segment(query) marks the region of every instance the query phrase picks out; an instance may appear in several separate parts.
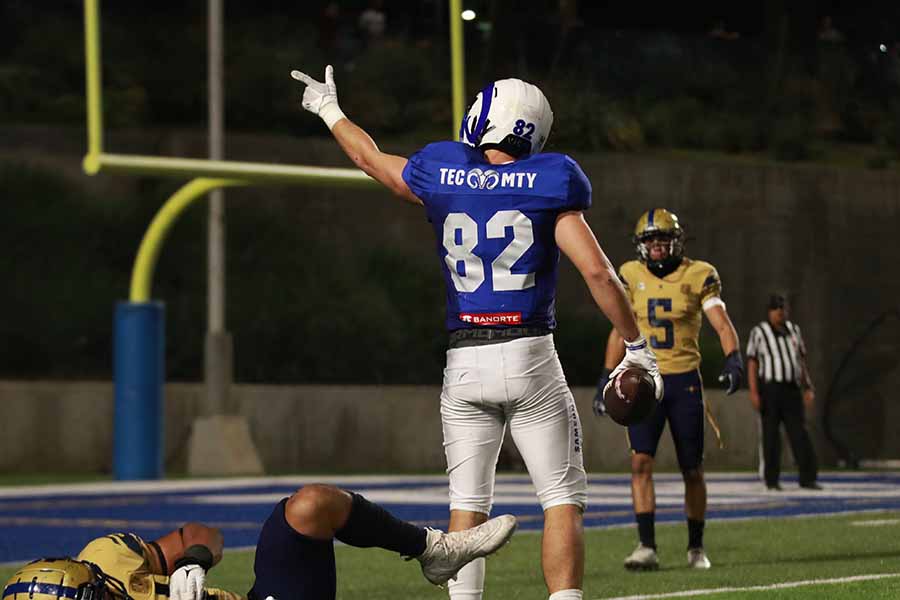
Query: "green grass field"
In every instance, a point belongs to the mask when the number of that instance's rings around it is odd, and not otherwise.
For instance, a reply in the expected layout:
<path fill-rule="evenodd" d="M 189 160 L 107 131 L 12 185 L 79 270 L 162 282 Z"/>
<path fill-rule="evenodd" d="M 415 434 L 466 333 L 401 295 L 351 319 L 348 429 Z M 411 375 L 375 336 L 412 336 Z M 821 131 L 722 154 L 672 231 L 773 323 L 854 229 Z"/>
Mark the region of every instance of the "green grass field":
<path fill-rule="evenodd" d="M 900 526 L 864 527 L 852 525 L 853 521 L 900 518 L 900 512 L 872 515 L 709 523 L 706 544 L 714 568 L 705 573 L 686 569 L 686 527 L 665 525 L 657 530 L 662 566 L 656 573 L 629 573 L 622 568 L 622 561 L 636 543 L 633 528 L 587 532 L 585 599 L 592 599 L 726 587 L 734 588 L 881 573 L 900 573 Z M 338 564 L 338 598 L 347 599 L 443 598 L 447 594 L 429 585 L 420 577 L 417 562 L 405 563 L 389 552 L 340 546 L 336 549 Z M 489 559 L 485 598 L 539 600 L 547 598 L 540 570 L 540 535 L 522 531 L 498 556 Z M 792 588 L 764 593 L 767 598 L 897 598 L 900 593 L 900 577 L 886 580 Z M 242 590 L 250 583 L 251 556 L 235 556 L 213 580 L 222 586 Z M 730 592 L 720 597 L 760 597 L 760 592 Z"/>
<path fill-rule="evenodd" d="M 807 585 L 780 589 L 744 590 L 749 587 L 877 574 L 900 574 L 900 511 L 847 516 L 719 522 L 708 523 L 706 545 L 713 567 L 709 572 L 687 570 L 685 559 L 686 532 L 684 525 L 660 526 L 657 531 L 662 569 L 651 573 L 629 573 L 622 568 L 622 560 L 635 544 L 634 529 L 592 530 L 587 533 L 587 557 L 584 600 L 723 588 L 733 590 L 711 595 L 718 598 L 837 599 L 875 599 L 900 597 L 900 577 L 842 583 Z M 421 577 L 417 562 L 405 562 L 390 552 L 338 546 L 336 550 L 338 566 L 338 598 L 344 600 L 394 600 L 408 598 L 445 598 L 447 593 L 430 585 Z M 495 599 L 539 600 L 547 598 L 539 566 L 540 535 L 520 531 L 500 554 L 489 559 L 485 598 Z M 209 584 L 242 592 L 248 590 L 252 577 L 253 552 L 232 552 L 210 575 Z M 860 526 L 853 523 L 878 519 L 899 520 L 877 526 Z M 0 579 L 5 580 L 15 569 L 0 567 Z M 710 596 L 700 595 L 678 596 L 685 598 Z"/>

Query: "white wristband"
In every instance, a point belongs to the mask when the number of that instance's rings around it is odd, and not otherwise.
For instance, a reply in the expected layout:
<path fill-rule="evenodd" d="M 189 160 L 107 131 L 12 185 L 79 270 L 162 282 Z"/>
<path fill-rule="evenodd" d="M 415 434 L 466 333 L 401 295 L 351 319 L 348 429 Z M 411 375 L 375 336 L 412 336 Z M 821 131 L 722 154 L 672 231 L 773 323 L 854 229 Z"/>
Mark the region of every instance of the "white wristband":
<path fill-rule="evenodd" d="M 320 109 L 319 116 L 325 123 L 327 127 L 331 130 L 337 122 L 346 117 L 340 108 L 337 102 L 333 102 L 328 104 L 327 104 Z"/>
<path fill-rule="evenodd" d="M 636 351 L 641 350 L 647 347 L 647 343 L 645 339 L 641 334 L 635 340 L 629 341 L 624 342 L 626 350 L 631 351 Z"/>

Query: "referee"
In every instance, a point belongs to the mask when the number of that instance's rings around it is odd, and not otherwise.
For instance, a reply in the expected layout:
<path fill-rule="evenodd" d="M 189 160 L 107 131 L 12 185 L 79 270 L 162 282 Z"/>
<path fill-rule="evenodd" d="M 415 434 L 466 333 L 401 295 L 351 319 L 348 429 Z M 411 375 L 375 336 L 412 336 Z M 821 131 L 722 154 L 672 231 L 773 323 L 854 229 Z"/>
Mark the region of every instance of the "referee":
<path fill-rule="evenodd" d="M 768 489 L 780 491 L 781 440 L 780 424 L 784 423 L 799 471 L 799 484 L 801 488 L 818 490 L 823 488 L 817 483 L 817 459 L 805 425 L 805 410 L 812 410 L 815 396 L 806 361 L 806 351 L 799 326 L 788 320 L 788 307 L 783 295 L 772 293 L 767 304 L 768 318 L 751 329 L 747 348 L 748 366 L 747 370 L 751 402 L 760 415 L 762 434 L 761 463 L 760 470 Z"/>

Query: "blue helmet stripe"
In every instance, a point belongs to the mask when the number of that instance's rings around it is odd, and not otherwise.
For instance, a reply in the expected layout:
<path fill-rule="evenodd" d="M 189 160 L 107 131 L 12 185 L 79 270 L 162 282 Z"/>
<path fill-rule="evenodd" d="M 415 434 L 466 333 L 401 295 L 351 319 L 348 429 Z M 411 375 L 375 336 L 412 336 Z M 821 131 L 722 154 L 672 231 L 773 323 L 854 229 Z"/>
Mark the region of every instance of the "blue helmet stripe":
<path fill-rule="evenodd" d="M 647 222 L 648 227 L 650 227 L 654 225 L 654 217 L 655 207 L 654 209 L 650 209 L 648 217 L 648 224 Z"/>
<path fill-rule="evenodd" d="M 474 128 L 470 133 L 468 125 L 468 114 L 464 115 L 460 130 L 460 141 L 468 141 L 474 145 L 478 144 L 484 132 L 488 115 L 492 104 L 494 88 L 494 83 L 492 82 L 485 87 L 481 92 L 482 96 L 482 104 L 479 116 L 475 124 Z"/>
<path fill-rule="evenodd" d="M 8 585 L 4 590 L 2 597 L 5 598 L 19 594 L 23 594 L 31 597 L 35 594 L 39 594 L 53 596 L 59 598 L 69 598 L 74 599 L 78 591 L 77 588 L 57 584 L 38 582 L 26 581 Z"/>
<path fill-rule="evenodd" d="M 492 82 L 482 90 L 482 105 L 477 126 L 476 127 L 475 136 L 476 140 L 480 140 L 483 135 L 486 128 L 487 118 L 492 104 L 494 89 L 494 83 Z"/>

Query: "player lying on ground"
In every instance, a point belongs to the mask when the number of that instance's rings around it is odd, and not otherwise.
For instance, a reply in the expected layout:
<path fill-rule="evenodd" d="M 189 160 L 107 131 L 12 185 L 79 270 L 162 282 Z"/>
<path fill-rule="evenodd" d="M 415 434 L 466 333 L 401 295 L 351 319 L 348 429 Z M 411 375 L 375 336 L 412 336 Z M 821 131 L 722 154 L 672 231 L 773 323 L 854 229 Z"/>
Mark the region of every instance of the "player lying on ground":
<path fill-rule="evenodd" d="M 444 141 L 430 144 L 409 158 L 381 152 L 370 136 L 340 111 L 332 67 L 328 66 L 323 83 L 295 70 L 291 76 L 306 84 L 301 106 L 322 118 L 345 153 L 361 169 L 404 200 L 423 207 L 436 235 L 436 255 L 445 280 L 449 345 L 441 397 L 441 415 L 450 486 L 450 531 L 457 531 L 485 522 L 492 508 L 496 465 L 506 425 L 528 469 L 545 515 L 541 565 L 551 600 L 580 600 L 584 565 L 583 522 L 587 483 L 583 460 L 581 424 L 554 346 L 556 284 L 560 251 L 567 256 L 581 273 L 596 304 L 628 343 L 622 364 L 650 371 L 663 391 L 654 356 L 641 336 L 621 284 L 582 214 L 591 204 L 591 184 L 575 160 L 563 154 L 541 152 L 553 122 L 552 110 L 540 88 L 518 79 L 503 79 L 489 84 L 478 94 L 461 125 L 459 142 Z M 452 600 L 481 600 L 484 588 L 484 561 L 475 561 L 462 570 L 449 591 Z"/>
<path fill-rule="evenodd" d="M 358 547 L 380 547 L 420 561 L 424 577 L 438 586 L 455 576 L 458 570 L 472 560 L 492 553 L 509 540 L 517 525 L 512 515 L 498 517 L 475 529 L 449 534 L 432 529 L 425 529 L 397 519 L 380 506 L 357 494 L 326 485 L 309 485 L 277 504 L 260 531 L 254 564 L 255 582 L 247 596 L 248 600 L 334 600 L 336 587 L 336 575 L 333 539 Z M 154 541 L 146 542 L 132 533 L 115 533 L 89 542 L 75 559 L 45 559 L 25 565 L 5 584 L 1 600 L 47 600 L 65 598 L 80 600 L 111 598 L 194 600 L 211 599 L 238 600 L 241 595 L 205 587 L 206 572 L 222 559 L 223 539 L 220 530 L 197 523 L 190 523 Z"/>

